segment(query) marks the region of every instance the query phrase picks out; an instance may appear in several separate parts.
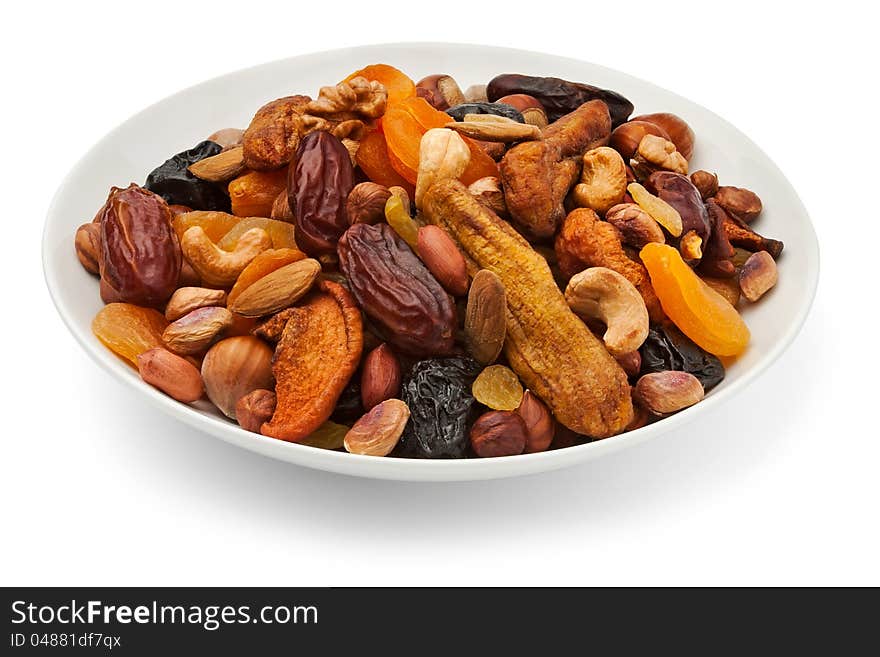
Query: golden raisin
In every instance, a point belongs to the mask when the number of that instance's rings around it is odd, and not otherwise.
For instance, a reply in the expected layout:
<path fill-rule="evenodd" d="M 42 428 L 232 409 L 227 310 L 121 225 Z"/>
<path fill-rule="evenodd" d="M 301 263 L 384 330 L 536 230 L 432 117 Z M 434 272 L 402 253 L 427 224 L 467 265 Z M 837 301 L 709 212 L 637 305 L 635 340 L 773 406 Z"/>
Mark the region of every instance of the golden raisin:
<path fill-rule="evenodd" d="M 386 200 L 385 211 L 386 221 L 403 240 L 415 251 L 417 248 L 419 227 L 410 216 L 401 198 L 397 195 L 393 195 Z"/>
<path fill-rule="evenodd" d="M 327 420 L 321 425 L 311 434 L 299 442 L 304 445 L 324 449 L 334 450 L 343 448 L 344 439 L 350 428 L 350 427 Z"/>
<path fill-rule="evenodd" d="M 508 367 L 501 365 L 491 365 L 483 370 L 477 377 L 472 386 L 472 394 L 477 401 L 494 410 L 515 410 L 521 403 L 524 391 L 517 375 Z"/>
<path fill-rule="evenodd" d="M 125 303 L 111 303 L 102 308 L 93 319 L 92 326 L 93 333 L 102 343 L 119 356 L 130 361 L 133 366 L 137 367 L 137 356 L 153 348 L 163 346 L 162 335 L 168 323 L 163 314 L 156 310 Z"/>

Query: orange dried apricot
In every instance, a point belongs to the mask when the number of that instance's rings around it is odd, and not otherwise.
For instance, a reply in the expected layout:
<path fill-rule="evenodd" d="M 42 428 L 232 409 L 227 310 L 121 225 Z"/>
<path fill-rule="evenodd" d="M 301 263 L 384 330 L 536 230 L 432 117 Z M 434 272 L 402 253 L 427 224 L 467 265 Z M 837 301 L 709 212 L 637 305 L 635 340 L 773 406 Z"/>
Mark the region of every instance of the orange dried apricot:
<path fill-rule="evenodd" d="M 137 356 L 153 348 L 163 346 L 162 335 L 168 323 L 163 314 L 154 309 L 142 307 L 126 303 L 110 303 L 102 308 L 93 319 L 92 326 L 93 333 L 102 343 L 119 356 L 129 361 L 133 366 L 137 368 Z"/>
<path fill-rule="evenodd" d="M 249 286 L 266 275 L 284 266 L 305 258 L 305 254 L 295 248 L 282 248 L 278 249 L 270 249 L 257 255 L 242 271 L 227 297 L 227 305 L 231 306 L 236 298 Z"/>
<path fill-rule="evenodd" d="M 407 190 L 410 197 L 414 197 L 414 186 L 394 169 L 390 160 L 384 134 L 377 130 L 368 133 L 364 136 L 356 153 L 357 164 L 372 182 L 388 187 L 399 186 Z"/>
<path fill-rule="evenodd" d="M 260 228 L 266 231 L 272 241 L 272 248 L 276 249 L 287 248 L 297 248 L 295 237 L 295 227 L 292 223 L 260 217 L 248 217 L 242 219 L 232 227 L 230 231 L 222 236 L 217 243 L 219 247 L 225 250 L 233 250 L 239 239 L 244 233 L 253 228 Z"/>
<path fill-rule="evenodd" d="M 704 283 L 683 260 L 678 250 L 666 244 L 650 243 L 641 250 L 640 257 L 650 276 L 653 287 L 667 316 L 679 329 L 699 346 L 711 353 L 720 356 L 736 356 L 744 351 L 750 339 L 749 329 L 736 310 L 724 297 Z"/>
<path fill-rule="evenodd" d="M 176 215 L 172 221 L 172 225 L 180 240 L 188 228 L 196 226 L 201 227 L 209 238 L 216 243 L 243 219 L 234 215 L 218 211 L 191 211 Z"/>
<path fill-rule="evenodd" d="M 360 76 L 372 81 L 377 81 L 384 85 L 388 93 L 388 106 L 395 104 L 407 98 L 416 96 L 416 87 L 414 82 L 400 70 L 387 64 L 372 64 L 351 74 L 345 78 L 344 83 Z"/>
<path fill-rule="evenodd" d="M 282 191 L 286 189 L 287 183 L 287 167 L 270 171 L 251 171 L 240 176 L 229 182 L 228 189 L 231 201 L 232 214 L 242 217 L 269 217 L 275 200 Z"/>

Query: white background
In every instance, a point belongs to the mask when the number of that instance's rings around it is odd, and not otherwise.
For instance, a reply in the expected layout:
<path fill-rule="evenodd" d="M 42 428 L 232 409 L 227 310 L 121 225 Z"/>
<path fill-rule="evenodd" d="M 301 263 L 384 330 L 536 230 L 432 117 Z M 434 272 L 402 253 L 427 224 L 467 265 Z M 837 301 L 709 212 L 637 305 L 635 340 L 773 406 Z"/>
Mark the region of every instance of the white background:
<path fill-rule="evenodd" d="M 868 2 L 796 3 L 789 10 L 772 3 L 655 2 L 544 4 L 407 2 L 260 3 L 196 2 L 14 4 L 4 9 L 2 122 L 2 280 L 2 442 L 0 583 L 7 585 L 718 584 L 880 584 L 878 521 L 880 450 L 875 409 L 878 404 L 878 200 L 877 14 Z M 451 485 L 422 485 L 361 480 L 302 469 L 237 449 L 161 416 L 91 362 L 62 325 L 44 286 L 39 253 L 43 217 L 57 184 L 85 150 L 111 128 L 155 100 L 230 70 L 315 50 L 401 40 L 460 41 L 527 48 L 594 61 L 670 88 L 720 114 L 753 138 L 786 173 L 811 213 L 821 243 L 822 271 L 817 299 L 802 333 L 781 359 L 734 402 L 672 435 L 573 469 L 520 479 Z"/>

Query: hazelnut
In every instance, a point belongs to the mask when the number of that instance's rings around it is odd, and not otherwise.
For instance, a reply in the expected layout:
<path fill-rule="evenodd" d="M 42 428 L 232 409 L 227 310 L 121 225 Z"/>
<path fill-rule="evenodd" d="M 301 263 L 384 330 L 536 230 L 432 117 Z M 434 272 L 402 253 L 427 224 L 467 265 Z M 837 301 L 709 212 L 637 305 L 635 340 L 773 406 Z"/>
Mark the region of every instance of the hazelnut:
<path fill-rule="evenodd" d="M 84 224 L 78 228 L 75 237 L 75 247 L 77 257 L 84 268 L 90 273 L 98 275 L 100 271 L 101 247 L 101 229 L 100 224 L 92 222 Z"/>
<path fill-rule="evenodd" d="M 144 381 L 160 390 L 176 400 L 185 403 L 194 402 L 201 398 L 204 392 L 202 378 L 197 368 L 187 360 L 160 347 L 156 347 L 137 356 L 137 364 L 140 375 Z"/>
<path fill-rule="evenodd" d="M 638 375 L 641 369 L 641 356 L 639 351 L 635 350 L 623 353 L 615 356 L 617 362 L 628 376 L 633 377 Z"/>
<path fill-rule="evenodd" d="M 527 440 L 527 431 L 525 423 L 521 416 L 513 411 L 489 411 L 478 418 L 474 423 L 470 432 L 470 439 L 471 447 L 478 456 L 485 457 L 511 456 L 521 454 L 525 448 Z"/>
<path fill-rule="evenodd" d="M 704 170 L 699 170 L 692 173 L 690 177 L 692 183 L 700 193 L 704 201 L 714 196 L 718 190 L 718 179 L 717 174 L 708 172 Z"/>
<path fill-rule="evenodd" d="M 676 148 L 687 161 L 692 157 L 693 153 L 695 138 L 694 132 L 686 122 L 675 114 L 669 113 L 655 113 L 633 117 L 630 121 L 643 121 L 654 124 L 664 130 L 667 134 L 669 139 L 675 144 Z"/>
<path fill-rule="evenodd" d="M 714 198 L 717 203 L 728 212 L 743 221 L 749 223 L 755 219 L 762 211 L 762 203 L 760 198 L 753 192 L 748 189 L 730 186 L 722 186 L 717 188 Z"/>
<path fill-rule="evenodd" d="M 606 212 L 605 220 L 615 226 L 619 232 L 623 243 L 639 250 L 650 242 L 665 243 L 665 236 L 661 227 L 650 215 L 635 203 L 623 203 L 614 206 Z"/>
<path fill-rule="evenodd" d="M 516 411 L 522 419 L 526 428 L 526 444 L 523 452 L 530 453 L 544 451 L 548 449 L 555 435 L 555 421 L 546 405 L 530 391 L 526 390 Z"/>
<path fill-rule="evenodd" d="M 347 215 L 350 224 L 361 223 L 374 224 L 384 220 L 384 211 L 385 205 L 392 192 L 386 187 L 372 182 L 363 182 L 356 185 L 349 194 L 346 206 Z"/>
<path fill-rule="evenodd" d="M 660 127 L 652 123 L 644 121 L 630 121 L 619 126 L 612 131 L 610 138 L 610 146 L 621 154 L 624 159 L 628 160 L 634 156 L 637 150 L 639 144 L 645 135 L 650 134 L 667 139 L 669 139 L 669 135 Z"/>
<path fill-rule="evenodd" d="M 485 206 L 503 218 L 507 216 L 508 212 L 504 195 L 499 178 L 488 176 L 475 181 L 468 187 L 468 191 L 474 196 Z"/>
<path fill-rule="evenodd" d="M 417 95 L 423 98 L 436 109 L 443 111 L 465 102 L 465 97 L 456 81 L 451 76 L 444 74 L 435 74 L 424 78 L 417 83 L 416 87 Z"/>
<path fill-rule="evenodd" d="M 677 371 L 661 371 L 643 375 L 637 382 L 633 390 L 634 398 L 649 411 L 655 415 L 663 415 L 673 413 L 695 404 L 704 398 L 704 390 L 699 380 L 693 375 L 687 372 Z"/>
<path fill-rule="evenodd" d="M 472 85 L 467 88 L 464 93 L 465 101 L 469 103 L 488 102 L 487 89 L 487 85 Z"/>
<path fill-rule="evenodd" d="M 219 341 L 208 351 L 203 361 L 201 371 L 204 381 L 208 398 L 228 417 L 235 419 L 235 407 L 240 398 L 256 389 L 269 389 L 273 387 L 274 380 L 272 370 L 273 349 L 259 338 L 251 336 L 236 336 Z"/>
<path fill-rule="evenodd" d="M 263 423 L 270 420 L 275 411 L 277 400 L 275 392 L 263 389 L 256 389 L 240 398 L 236 404 L 235 411 L 236 418 L 240 426 L 244 429 L 251 432 L 260 433 L 260 429 Z"/>
<path fill-rule="evenodd" d="M 765 251 L 758 251 L 750 256 L 743 265 L 739 275 L 739 283 L 742 293 L 750 302 L 754 302 L 761 298 L 765 293 L 775 286 L 778 280 L 778 272 L 776 264 L 771 255 Z"/>
<path fill-rule="evenodd" d="M 368 411 L 381 402 L 398 396 L 401 384 L 401 368 L 398 358 L 387 344 L 383 343 L 368 353 L 363 363 L 361 377 L 361 398 L 364 409 Z"/>
<path fill-rule="evenodd" d="M 546 112 L 541 102 L 532 96 L 525 94 L 514 94 L 500 97 L 496 102 L 509 105 L 520 111 L 526 123 L 542 128 L 546 127 L 548 123 Z"/>

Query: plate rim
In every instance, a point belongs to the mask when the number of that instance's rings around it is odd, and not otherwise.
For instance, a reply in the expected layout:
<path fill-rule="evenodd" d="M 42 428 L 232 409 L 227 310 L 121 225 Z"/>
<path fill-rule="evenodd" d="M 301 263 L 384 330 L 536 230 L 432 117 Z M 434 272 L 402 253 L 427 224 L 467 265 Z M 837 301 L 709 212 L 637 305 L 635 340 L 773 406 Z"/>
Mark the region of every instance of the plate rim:
<path fill-rule="evenodd" d="M 575 465 L 674 431 L 733 398 L 777 361 L 800 333 L 814 303 L 821 265 L 820 249 L 814 224 L 799 194 L 773 159 L 747 135 L 715 112 L 680 94 L 622 71 L 584 60 L 540 51 L 479 44 L 411 41 L 369 44 L 311 52 L 252 65 L 209 78 L 166 95 L 123 120 L 106 133 L 78 158 L 61 180 L 48 206 L 41 236 L 41 251 L 44 279 L 54 305 L 64 324 L 88 355 L 105 371 L 148 399 L 155 407 L 190 426 L 226 442 L 259 454 L 298 465 L 331 472 L 368 478 L 431 482 L 484 480 L 538 473 Z M 88 331 L 83 331 L 74 322 L 56 282 L 59 271 L 51 262 L 49 239 L 50 227 L 59 215 L 61 197 L 74 175 L 93 152 L 109 141 L 125 126 L 171 98 L 197 89 L 204 85 L 266 67 L 313 58 L 326 58 L 336 54 L 375 50 L 384 48 L 445 49 L 493 51 L 497 54 L 514 53 L 519 57 L 547 57 L 577 65 L 586 65 L 677 97 L 705 112 L 755 149 L 784 181 L 809 230 L 806 241 L 810 252 L 804 255 L 813 266 L 808 269 L 808 279 L 800 281 L 800 301 L 785 333 L 738 379 L 718 389 L 698 404 L 653 424 L 608 438 L 557 450 L 487 459 L 418 459 L 394 457 L 374 457 L 320 449 L 278 440 L 247 431 L 227 420 L 201 413 L 198 409 L 174 400 L 136 378 L 122 375 L 118 368 L 126 366 Z"/>

